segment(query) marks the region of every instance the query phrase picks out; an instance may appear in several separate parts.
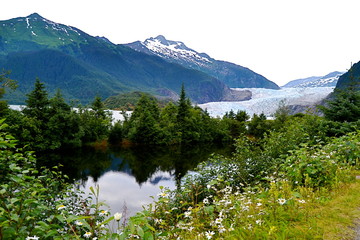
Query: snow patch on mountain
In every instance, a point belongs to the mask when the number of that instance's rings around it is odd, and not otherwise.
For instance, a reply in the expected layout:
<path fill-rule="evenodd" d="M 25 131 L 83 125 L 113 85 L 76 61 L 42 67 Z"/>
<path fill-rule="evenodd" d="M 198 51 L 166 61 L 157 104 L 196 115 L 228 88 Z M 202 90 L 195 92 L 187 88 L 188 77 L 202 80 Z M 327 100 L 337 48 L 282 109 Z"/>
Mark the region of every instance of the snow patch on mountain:
<path fill-rule="evenodd" d="M 298 88 L 311 87 L 335 87 L 340 76 L 344 74 L 344 72 L 339 72 L 335 71 L 324 76 L 316 76 L 300 79 L 293 80 L 289 82 L 285 85 L 282 87 L 294 87 Z"/>
<path fill-rule="evenodd" d="M 283 88 L 278 90 L 259 88 L 245 88 L 252 92 L 252 99 L 247 101 L 235 102 L 211 102 L 203 104 L 199 104 L 198 106 L 203 109 L 207 109 L 208 113 L 213 117 L 221 117 L 232 109 L 235 113 L 239 110 L 246 111 L 251 117 L 254 113 L 258 114 L 264 113 L 268 117 L 272 116 L 278 108 L 281 101 L 285 101 L 285 105 L 292 105 L 311 106 L 315 105 L 328 96 L 333 91 L 334 87 L 315 87 L 313 88 Z M 244 88 L 234 90 L 245 90 Z"/>
<path fill-rule="evenodd" d="M 29 18 L 26 18 L 27 28 L 29 28 L 30 27 Z"/>
<path fill-rule="evenodd" d="M 212 63 L 211 59 L 204 56 L 204 54 L 200 54 L 197 52 L 187 47 L 183 42 L 166 40 L 162 35 L 157 36 L 159 37 L 146 39 L 144 42 L 141 42 L 142 45 L 151 51 L 155 54 L 161 57 L 164 57 L 168 59 L 175 59 L 189 62 L 193 63 L 197 65 L 204 65 L 204 63 Z"/>

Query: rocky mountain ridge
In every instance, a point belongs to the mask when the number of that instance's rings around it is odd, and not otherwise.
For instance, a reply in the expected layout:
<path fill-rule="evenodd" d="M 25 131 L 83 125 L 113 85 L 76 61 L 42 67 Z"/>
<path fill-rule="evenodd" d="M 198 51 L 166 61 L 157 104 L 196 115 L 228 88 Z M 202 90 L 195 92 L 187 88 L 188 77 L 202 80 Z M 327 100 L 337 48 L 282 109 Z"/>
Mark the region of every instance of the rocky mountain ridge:
<path fill-rule="evenodd" d="M 293 80 L 289 82 L 283 86 L 281 87 L 293 87 L 297 88 L 312 87 L 335 87 L 339 78 L 345 73 L 343 72 L 334 71 L 324 76 L 314 76 L 306 78 Z"/>
<path fill-rule="evenodd" d="M 279 86 L 273 82 L 245 67 L 224 61 L 215 60 L 205 53 L 200 53 L 186 46 L 182 41 L 167 40 L 164 36 L 160 35 L 155 38 L 151 37 L 142 42 L 138 41 L 131 43 L 125 45 L 137 51 L 158 56 L 170 62 L 179 64 L 185 67 L 201 71 L 214 77 L 224 82 L 228 86 L 232 88 L 243 88 L 247 87 L 260 88 L 279 89 Z"/>

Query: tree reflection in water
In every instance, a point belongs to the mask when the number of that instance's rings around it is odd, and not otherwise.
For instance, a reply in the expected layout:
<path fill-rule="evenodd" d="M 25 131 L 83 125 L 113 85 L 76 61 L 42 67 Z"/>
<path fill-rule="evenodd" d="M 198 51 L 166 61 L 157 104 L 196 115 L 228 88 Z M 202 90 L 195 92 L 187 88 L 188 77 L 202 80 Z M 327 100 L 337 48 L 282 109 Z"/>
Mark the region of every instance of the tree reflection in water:
<path fill-rule="evenodd" d="M 101 178 L 107 174 L 112 176 L 107 180 L 105 186 L 112 185 L 111 190 L 115 192 L 120 190 L 126 195 L 125 192 L 129 193 L 132 190 L 124 188 L 136 188 L 135 184 L 127 184 L 119 181 L 129 181 L 129 178 L 133 178 L 137 182 L 137 188 L 141 187 L 146 184 L 144 188 L 148 188 L 148 185 L 158 186 L 162 182 L 166 184 L 173 181 L 172 185 L 179 186 L 180 181 L 187 172 L 194 169 L 200 162 L 207 160 L 212 153 L 216 153 L 228 156 L 231 154 L 232 149 L 228 147 L 209 145 L 200 145 L 196 146 L 170 146 L 164 147 L 150 146 L 140 146 L 124 148 L 120 147 L 114 147 L 103 149 L 96 149 L 89 147 L 76 150 L 67 151 L 63 151 L 55 153 L 46 153 L 38 157 L 40 165 L 53 165 L 62 164 L 61 170 L 74 181 L 81 182 L 82 187 L 94 183 L 99 182 Z M 138 196 L 138 198 L 148 199 L 149 190 L 144 190 L 144 196 Z M 115 178 L 112 174 L 127 175 L 126 179 L 121 177 Z M 109 193 L 104 195 L 114 198 L 116 196 Z M 121 200 L 127 201 L 126 196 Z M 104 201 L 109 202 L 105 197 Z"/>

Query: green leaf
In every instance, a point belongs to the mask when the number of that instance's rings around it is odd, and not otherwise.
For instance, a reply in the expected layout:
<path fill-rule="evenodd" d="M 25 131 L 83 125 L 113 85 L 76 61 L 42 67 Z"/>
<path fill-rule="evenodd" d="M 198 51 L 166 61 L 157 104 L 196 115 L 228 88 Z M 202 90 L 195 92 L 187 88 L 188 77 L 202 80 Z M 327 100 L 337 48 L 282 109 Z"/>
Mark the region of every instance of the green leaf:
<path fill-rule="evenodd" d="M 10 215 L 10 219 L 15 221 L 16 222 L 20 221 L 19 220 L 19 215 L 13 213 Z"/>
<path fill-rule="evenodd" d="M 49 229 L 49 225 L 47 223 L 43 222 L 39 222 L 36 224 L 40 225 L 37 227 L 39 227 L 44 231 Z"/>
<path fill-rule="evenodd" d="M 50 232 L 49 230 L 45 236 L 46 238 L 57 235 L 58 233 L 58 231 L 56 230 L 50 230 Z"/>
<path fill-rule="evenodd" d="M 114 219 L 114 216 L 111 217 L 102 222 L 100 225 L 105 225 Z"/>
<path fill-rule="evenodd" d="M 296 192 L 292 192 L 293 197 L 298 198 L 302 198 L 302 195 L 300 193 Z"/>
<path fill-rule="evenodd" d="M 150 224 L 146 223 L 146 225 L 151 231 L 155 232 L 156 231 L 155 228 L 153 228 Z"/>
<path fill-rule="evenodd" d="M 138 235 L 142 238 L 144 237 L 144 233 L 143 229 L 139 226 L 137 226 L 137 231 Z"/>
<path fill-rule="evenodd" d="M 90 188 L 90 190 L 95 196 L 95 191 L 92 185 Z"/>
<path fill-rule="evenodd" d="M 61 215 L 56 215 L 56 217 L 59 221 L 63 223 L 64 221 L 65 223 L 65 218 Z"/>
<path fill-rule="evenodd" d="M 213 213 L 214 211 L 214 206 L 211 205 L 209 206 L 204 207 L 205 212 L 209 214 Z"/>
<path fill-rule="evenodd" d="M 154 238 L 152 234 L 153 233 L 148 232 L 147 231 L 144 235 L 143 239 L 149 240 L 153 240 Z"/>
<path fill-rule="evenodd" d="M 135 230 L 135 227 L 132 221 L 129 221 L 129 228 L 132 234 L 134 234 Z"/>

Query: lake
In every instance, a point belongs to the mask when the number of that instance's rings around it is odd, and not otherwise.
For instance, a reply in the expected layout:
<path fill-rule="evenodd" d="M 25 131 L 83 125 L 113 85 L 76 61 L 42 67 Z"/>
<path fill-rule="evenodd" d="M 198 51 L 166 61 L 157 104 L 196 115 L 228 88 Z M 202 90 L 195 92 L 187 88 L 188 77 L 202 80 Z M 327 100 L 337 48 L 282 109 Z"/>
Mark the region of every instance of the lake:
<path fill-rule="evenodd" d="M 110 206 L 112 213 L 118 212 L 122 212 L 126 206 L 128 216 L 134 215 L 138 211 L 143 210 L 142 206 L 150 203 L 154 200 L 150 196 L 156 197 L 160 190 L 160 186 L 166 187 L 174 190 L 185 174 L 189 171 L 193 170 L 199 163 L 208 159 L 212 153 L 221 154 L 225 156 L 231 155 L 232 150 L 231 146 L 226 147 L 222 146 L 206 145 L 201 146 L 163 147 L 133 147 L 129 148 L 115 147 L 100 149 L 96 149 L 89 147 L 75 150 L 63 151 L 60 153 L 48 153 L 38 157 L 40 165 L 57 165 L 58 162 L 64 165 L 61 170 L 72 179 L 79 182 L 81 191 L 82 190 L 89 194 L 89 188 L 98 184 L 100 188 L 100 199 Z"/>

